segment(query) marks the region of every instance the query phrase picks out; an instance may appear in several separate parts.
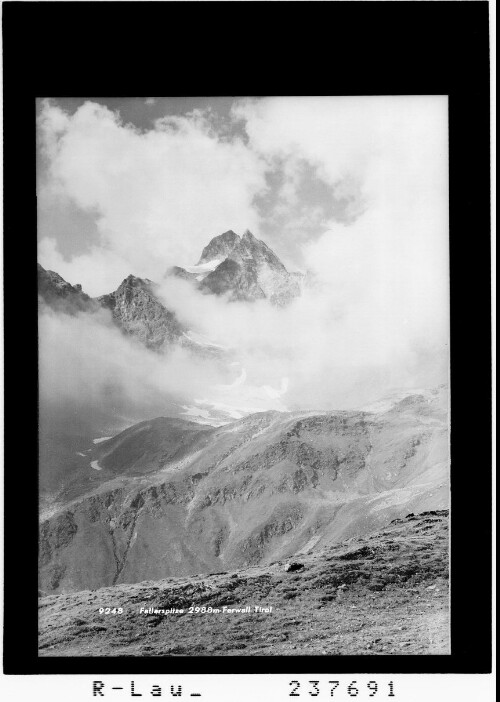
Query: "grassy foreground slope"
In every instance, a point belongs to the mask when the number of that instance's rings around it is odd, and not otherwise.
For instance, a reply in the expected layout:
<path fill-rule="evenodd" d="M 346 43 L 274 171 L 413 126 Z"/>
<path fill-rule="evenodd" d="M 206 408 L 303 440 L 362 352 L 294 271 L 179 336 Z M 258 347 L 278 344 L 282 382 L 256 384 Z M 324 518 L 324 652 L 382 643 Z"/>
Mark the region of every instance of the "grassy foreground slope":
<path fill-rule="evenodd" d="M 449 654 L 448 561 L 448 510 L 432 510 L 393 521 L 384 529 L 316 551 L 311 551 L 289 562 L 298 566 L 288 570 L 286 561 L 253 566 L 234 572 L 150 581 L 40 598 L 39 637 L 40 656 L 128 656 L 253 655 Z M 123 614 L 99 614 L 99 608 L 123 608 Z M 188 613 L 189 606 L 204 607 L 213 611 Z M 255 612 L 255 607 L 272 608 L 270 612 Z M 172 614 L 171 608 L 184 611 Z"/>

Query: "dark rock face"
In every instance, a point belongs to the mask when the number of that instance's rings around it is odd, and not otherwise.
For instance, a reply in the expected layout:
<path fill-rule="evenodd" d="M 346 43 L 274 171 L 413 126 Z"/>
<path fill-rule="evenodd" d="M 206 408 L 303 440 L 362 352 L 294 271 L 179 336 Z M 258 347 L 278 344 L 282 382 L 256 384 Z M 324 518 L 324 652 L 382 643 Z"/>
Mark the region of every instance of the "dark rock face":
<path fill-rule="evenodd" d="M 302 563 L 296 562 L 290 562 L 292 563 L 287 563 L 284 568 L 285 572 L 291 572 L 299 570 L 300 570 L 305 567 Z"/>
<path fill-rule="evenodd" d="M 54 309 L 69 314 L 75 314 L 79 312 L 89 312 L 96 311 L 99 306 L 95 301 L 82 291 L 81 285 L 72 285 L 66 281 L 56 272 L 45 269 L 38 263 L 38 293 L 43 302 Z"/>
<path fill-rule="evenodd" d="M 156 351 L 163 351 L 181 338 L 184 330 L 174 314 L 165 308 L 155 295 L 155 285 L 151 281 L 140 279 L 130 274 L 121 284 L 115 292 L 97 298 L 100 304 L 111 311 L 115 323 L 127 334 L 135 337 L 147 347 Z"/>

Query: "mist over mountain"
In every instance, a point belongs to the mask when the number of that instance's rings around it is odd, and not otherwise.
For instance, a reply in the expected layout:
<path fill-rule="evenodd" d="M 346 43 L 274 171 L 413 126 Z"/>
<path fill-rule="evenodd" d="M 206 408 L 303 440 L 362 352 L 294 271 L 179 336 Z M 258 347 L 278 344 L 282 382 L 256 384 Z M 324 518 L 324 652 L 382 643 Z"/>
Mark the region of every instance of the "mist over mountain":
<path fill-rule="evenodd" d="M 39 263 L 38 272 L 40 308 L 40 359 L 41 363 L 40 408 L 40 485 L 43 496 L 63 489 L 68 480 L 89 473 L 84 448 L 96 437 L 113 434 L 140 420 L 164 414 L 175 417 L 185 415 L 216 425 L 235 418 L 234 410 L 216 401 L 204 409 L 204 396 L 213 399 L 213 386 L 224 392 L 241 372 L 233 351 L 182 323 L 165 302 L 161 287 L 152 281 L 129 274 L 114 292 L 95 298 L 88 296 L 79 285 L 73 285 L 53 271 L 46 271 Z M 267 259 L 281 271 L 285 269 L 263 243 L 252 243 L 248 234 L 238 250 L 245 252 L 247 266 L 263 266 L 261 249 L 265 249 Z M 229 237 L 225 234 L 211 240 L 203 252 L 200 260 L 207 270 L 217 267 L 209 257 L 215 251 L 219 256 Z M 243 240 L 234 233 L 232 245 L 226 249 L 229 253 Z M 198 408 L 192 405 L 199 392 L 201 398 Z M 255 409 L 267 409 L 266 403 L 261 407 L 259 402 Z"/>
<path fill-rule="evenodd" d="M 110 311 L 114 322 L 125 334 L 135 337 L 149 349 L 160 352 L 165 351 L 173 344 L 180 343 L 192 350 L 208 353 L 214 353 L 215 344 L 202 344 L 189 336 L 189 330 L 179 322 L 175 314 L 162 303 L 160 286 L 149 279 L 142 279 L 131 274 L 121 283 L 115 291 L 92 299 L 82 290 L 81 285 L 71 285 L 55 272 L 46 270 L 38 263 L 39 294 L 45 303 L 60 312 L 95 312 L 101 307 Z M 213 238 L 203 250 L 198 264 L 188 269 L 175 266 L 167 273 L 197 283 L 197 289 L 206 294 L 225 295 L 228 300 L 249 302 L 266 298 L 274 305 L 285 305 L 300 294 L 300 280 L 304 277 L 299 273 L 290 274 L 276 255 L 264 242 L 257 239 L 247 230 L 242 237 L 230 230 Z"/>
<path fill-rule="evenodd" d="M 94 299 L 52 271 L 38 266 L 40 306 L 40 390 L 41 418 L 40 481 L 42 493 L 54 494 L 77 476 L 88 475 L 87 446 L 95 438 L 112 435 L 141 420 L 164 416 L 186 418 L 211 427 L 221 425 L 255 412 L 360 407 L 397 387 L 404 387 L 406 376 L 412 377 L 412 387 L 424 387 L 442 382 L 436 357 L 429 358 L 435 374 L 424 373 L 421 379 L 412 367 L 415 355 L 399 351 L 399 359 L 388 346 L 388 357 L 377 361 L 377 343 L 371 343 L 369 329 L 365 329 L 366 342 L 359 347 L 359 330 L 351 330 L 342 319 L 332 326 L 330 304 L 320 288 L 304 284 L 302 274 L 291 274 L 267 246 L 247 232 L 241 237 L 231 230 L 209 240 L 198 262 L 181 276 L 174 270 L 160 283 L 130 275 L 113 292 Z M 384 368 L 390 361 L 390 375 Z"/>

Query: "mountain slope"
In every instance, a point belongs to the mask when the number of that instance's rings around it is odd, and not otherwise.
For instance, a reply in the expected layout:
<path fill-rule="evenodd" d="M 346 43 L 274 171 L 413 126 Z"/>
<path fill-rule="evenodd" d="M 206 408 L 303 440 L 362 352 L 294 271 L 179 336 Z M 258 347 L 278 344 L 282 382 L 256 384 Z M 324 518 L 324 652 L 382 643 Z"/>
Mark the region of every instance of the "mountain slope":
<path fill-rule="evenodd" d="M 287 569 L 283 560 L 266 566 L 254 566 L 231 573 L 145 582 L 71 594 L 42 597 L 39 602 L 40 656 L 78 656 L 277 655 L 449 654 L 448 511 L 431 511 L 394 520 L 382 530 L 301 556 L 296 569 Z M 99 608 L 122 608 L 122 614 L 99 614 Z M 190 606 L 206 610 L 189 613 Z M 271 611 L 255 611 L 256 607 L 266 608 Z"/>
<path fill-rule="evenodd" d="M 237 262 L 232 259 L 227 258 L 203 279 L 199 286 L 201 290 L 218 295 L 230 294 L 230 300 L 242 300 L 247 301 L 261 299 L 267 297 L 259 284 L 257 267 L 254 261 L 249 261 L 244 265 Z"/>
<path fill-rule="evenodd" d="M 74 286 L 63 279 L 60 275 L 53 271 L 44 269 L 40 264 L 37 264 L 38 288 L 38 293 L 43 303 L 47 304 L 55 310 L 69 314 L 74 314 L 78 312 L 90 312 L 94 311 L 98 308 L 98 304 L 82 291 L 82 287 L 78 284 Z"/>
<path fill-rule="evenodd" d="M 111 311 L 115 323 L 127 334 L 134 336 L 147 347 L 156 351 L 163 350 L 181 338 L 185 330 L 178 321 L 174 313 L 170 312 L 159 300 L 155 294 L 155 284 L 149 280 L 145 280 L 129 275 L 114 292 L 97 298 L 100 304 Z"/>
<path fill-rule="evenodd" d="M 446 391 L 442 389 L 408 397 L 385 412 L 260 413 L 223 427 L 195 429 L 178 424 L 169 438 L 160 420 L 140 425 L 94 447 L 90 469 L 97 468 L 102 483 L 90 492 L 54 506 L 42 519 L 40 534 L 40 587 L 47 592 L 71 591 L 126 582 L 215 571 L 266 563 L 371 531 L 408 512 L 448 507 L 448 432 Z"/>
<path fill-rule="evenodd" d="M 215 259 L 223 260 L 230 255 L 233 250 L 240 240 L 240 238 L 233 230 L 229 230 L 220 235 L 213 237 L 207 246 L 203 250 L 199 261 L 197 265 L 205 264 L 214 260 Z"/>

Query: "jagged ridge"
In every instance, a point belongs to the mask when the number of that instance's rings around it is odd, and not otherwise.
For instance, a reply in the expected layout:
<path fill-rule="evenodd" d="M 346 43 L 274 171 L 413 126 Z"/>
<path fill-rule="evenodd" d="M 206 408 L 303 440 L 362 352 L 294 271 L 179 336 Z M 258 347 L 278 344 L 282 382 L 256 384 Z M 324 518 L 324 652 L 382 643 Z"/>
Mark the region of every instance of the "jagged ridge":
<path fill-rule="evenodd" d="M 94 299 L 83 292 L 80 285 L 73 286 L 53 271 L 47 271 L 38 263 L 38 283 L 40 296 L 44 302 L 57 310 L 72 314 L 79 312 L 95 312 L 102 308 L 109 309 L 115 323 L 124 333 L 137 339 L 148 348 L 157 352 L 167 352 L 174 344 L 178 344 L 202 357 L 220 358 L 221 351 L 193 341 L 189 336 L 189 330 L 181 324 L 174 313 L 168 309 L 158 297 L 158 286 L 150 280 L 137 277 L 131 274 L 112 292 Z M 301 274 L 289 272 L 271 249 L 247 230 L 242 237 L 230 230 L 213 238 L 203 250 L 198 264 L 189 271 L 178 266 L 171 268 L 169 274 L 195 282 L 201 292 L 227 296 L 232 301 L 252 301 L 268 298 L 272 304 L 285 305 L 300 294 Z"/>

